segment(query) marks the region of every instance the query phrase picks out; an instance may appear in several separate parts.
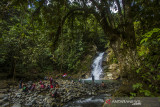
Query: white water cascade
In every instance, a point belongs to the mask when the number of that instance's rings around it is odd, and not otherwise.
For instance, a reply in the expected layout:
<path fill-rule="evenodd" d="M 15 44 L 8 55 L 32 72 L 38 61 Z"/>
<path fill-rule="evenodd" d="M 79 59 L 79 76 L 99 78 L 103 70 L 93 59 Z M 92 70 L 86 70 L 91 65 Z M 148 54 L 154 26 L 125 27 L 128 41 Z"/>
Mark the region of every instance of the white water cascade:
<path fill-rule="evenodd" d="M 102 61 L 104 53 L 104 52 L 100 53 L 99 54 L 95 59 L 92 65 L 93 70 L 92 71 L 91 76 L 93 73 L 93 75 L 95 79 L 95 80 L 99 80 L 100 78 L 101 73 L 103 72 L 102 67 Z M 85 80 L 90 80 L 93 78 L 89 77 L 89 78 Z"/>

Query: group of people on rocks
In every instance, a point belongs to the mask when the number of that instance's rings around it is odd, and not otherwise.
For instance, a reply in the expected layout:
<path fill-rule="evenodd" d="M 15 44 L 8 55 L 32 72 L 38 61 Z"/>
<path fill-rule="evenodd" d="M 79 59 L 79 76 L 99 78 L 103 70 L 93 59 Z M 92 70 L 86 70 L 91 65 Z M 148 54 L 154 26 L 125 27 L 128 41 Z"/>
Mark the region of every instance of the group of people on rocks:
<path fill-rule="evenodd" d="M 19 83 L 19 89 L 22 89 L 23 92 L 33 91 L 36 90 L 40 90 L 40 91 L 44 90 L 49 91 L 50 89 L 54 89 L 52 90 L 51 91 L 51 95 L 54 99 L 55 98 L 59 97 L 59 95 L 57 91 L 58 91 L 59 85 L 55 80 L 54 81 L 52 77 L 49 78 L 47 77 L 44 78 L 45 81 L 39 81 L 39 83 L 37 84 L 30 82 L 29 84 L 23 83 L 23 81 L 22 79 Z M 103 88 L 105 88 L 105 84 L 102 80 L 102 82 L 100 86 Z M 92 82 L 94 85 L 94 78 L 92 74 Z M 82 82 L 83 83 L 84 83 L 84 79 Z M 79 78 L 79 82 L 81 82 L 80 80 Z"/>
<path fill-rule="evenodd" d="M 44 80 L 47 80 L 43 82 L 44 81 L 39 81 L 39 82 L 36 86 L 36 84 L 31 82 L 30 84 L 27 84 L 23 82 L 23 81 L 22 79 L 19 83 L 19 89 L 22 89 L 22 92 L 34 91 L 35 90 L 40 90 L 40 91 L 44 90 L 48 91 L 46 90 L 50 91 L 48 90 L 53 89 L 52 93 L 51 91 L 51 96 L 55 98 L 58 96 L 59 96 L 57 92 L 58 88 L 59 88 L 59 84 L 54 80 L 53 79 L 52 77 L 48 78 L 49 77 L 45 77 Z M 47 82 L 48 81 L 49 81 L 48 85 Z"/>
<path fill-rule="evenodd" d="M 30 90 L 30 91 L 34 91 L 35 89 L 35 85 L 36 87 L 35 83 L 30 83 L 32 84 L 28 85 L 25 83 L 24 84 L 22 79 L 19 83 L 19 89 L 22 89 L 23 92 L 26 92 Z"/>

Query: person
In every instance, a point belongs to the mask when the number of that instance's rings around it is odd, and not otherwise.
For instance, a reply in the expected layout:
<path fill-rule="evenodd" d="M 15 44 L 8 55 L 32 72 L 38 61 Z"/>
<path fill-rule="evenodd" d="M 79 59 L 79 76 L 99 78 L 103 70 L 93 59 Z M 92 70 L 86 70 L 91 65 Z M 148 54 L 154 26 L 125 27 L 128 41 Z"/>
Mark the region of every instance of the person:
<path fill-rule="evenodd" d="M 104 88 L 105 85 L 103 81 L 102 80 L 101 86 Z"/>
<path fill-rule="evenodd" d="M 28 90 L 31 90 L 33 84 L 34 83 L 28 85 L 28 88 L 29 86 Z"/>
<path fill-rule="evenodd" d="M 48 80 L 48 77 L 46 76 L 45 75 L 44 80 Z"/>
<path fill-rule="evenodd" d="M 54 83 L 53 82 L 53 78 L 51 76 L 50 78 L 50 84 Z"/>
<path fill-rule="evenodd" d="M 54 88 L 58 89 L 59 88 L 59 84 L 57 83 L 56 82 L 56 87 Z"/>
<path fill-rule="evenodd" d="M 41 89 L 44 89 L 45 87 L 43 82 L 41 85 Z"/>
<path fill-rule="evenodd" d="M 50 88 L 53 88 L 53 84 L 50 84 Z"/>
<path fill-rule="evenodd" d="M 55 82 L 54 79 L 52 84 L 55 89 L 56 86 L 56 80 Z"/>
<path fill-rule="evenodd" d="M 23 92 L 27 92 L 28 90 L 28 88 L 25 83 L 23 87 Z"/>
<path fill-rule="evenodd" d="M 57 89 L 54 89 L 56 90 L 52 91 L 51 96 L 56 99 L 59 95 L 58 96 Z"/>
<path fill-rule="evenodd" d="M 63 73 L 65 74 L 61 76 L 65 77 L 67 76 L 67 73 Z"/>
<path fill-rule="evenodd" d="M 20 80 L 19 84 L 19 88 L 20 90 L 23 86 L 23 82 L 24 81 Z"/>
<path fill-rule="evenodd" d="M 47 84 L 45 89 L 48 90 L 50 89 L 50 85 L 48 84 Z"/>
<path fill-rule="evenodd" d="M 69 76 L 68 79 L 69 81 L 71 78 L 71 76 Z"/>
<path fill-rule="evenodd" d="M 39 83 L 41 86 L 42 82 L 41 79 Z"/>
<path fill-rule="evenodd" d="M 94 75 L 92 73 L 92 82 L 94 85 Z"/>
<path fill-rule="evenodd" d="M 81 82 L 81 79 L 79 77 L 79 82 Z"/>
<path fill-rule="evenodd" d="M 35 89 L 35 84 L 33 82 L 31 89 L 29 90 L 34 91 Z"/>
<path fill-rule="evenodd" d="M 84 84 L 84 80 L 82 80 L 83 85 Z"/>

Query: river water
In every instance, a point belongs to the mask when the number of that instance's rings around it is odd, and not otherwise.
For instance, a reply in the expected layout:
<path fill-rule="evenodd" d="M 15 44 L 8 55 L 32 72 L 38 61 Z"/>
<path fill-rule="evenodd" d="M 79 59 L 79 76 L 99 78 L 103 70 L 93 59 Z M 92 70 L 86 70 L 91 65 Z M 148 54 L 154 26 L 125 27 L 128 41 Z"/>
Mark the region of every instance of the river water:
<path fill-rule="evenodd" d="M 102 94 L 100 95 L 94 96 L 83 98 L 81 98 L 75 101 L 71 102 L 70 102 L 64 106 L 62 107 L 102 107 L 106 99 L 112 95 L 110 94 Z"/>
<path fill-rule="evenodd" d="M 104 93 L 94 96 L 88 96 L 77 99 L 69 102 L 62 107 L 102 107 L 104 103 L 106 100 L 107 99 L 111 97 L 113 95 L 110 93 Z M 95 84 L 96 86 L 100 86 L 102 82 L 102 81 L 106 84 L 117 84 L 117 87 L 120 83 L 120 81 L 114 80 L 95 80 Z M 84 80 L 84 83 L 88 84 L 92 84 L 92 80 Z M 109 87 L 108 90 L 110 90 Z"/>

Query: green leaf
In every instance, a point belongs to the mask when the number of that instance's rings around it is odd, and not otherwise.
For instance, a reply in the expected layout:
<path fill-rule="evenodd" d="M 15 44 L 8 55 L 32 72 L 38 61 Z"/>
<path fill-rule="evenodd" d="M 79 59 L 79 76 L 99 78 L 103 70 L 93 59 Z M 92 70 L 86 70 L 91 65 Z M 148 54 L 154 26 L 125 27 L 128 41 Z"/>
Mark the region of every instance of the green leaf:
<path fill-rule="evenodd" d="M 160 75 L 157 75 L 157 80 L 160 80 Z"/>
<path fill-rule="evenodd" d="M 153 86 L 150 84 L 149 87 L 150 88 Z"/>
<path fill-rule="evenodd" d="M 147 90 L 144 90 L 145 97 L 146 96 L 150 96 L 151 94 L 151 92 Z"/>
<path fill-rule="evenodd" d="M 146 79 L 150 82 L 152 81 L 150 79 Z"/>
<path fill-rule="evenodd" d="M 143 84 L 142 86 L 142 83 L 137 83 L 132 86 L 134 91 L 136 89 L 138 88 L 142 88 Z"/>
<path fill-rule="evenodd" d="M 131 93 L 130 92 L 131 96 L 135 97 L 136 95 L 136 93 Z"/>
<path fill-rule="evenodd" d="M 148 38 L 145 38 L 141 40 L 140 44 L 145 43 L 143 42 L 147 42 Z"/>
<path fill-rule="evenodd" d="M 142 68 L 140 68 L 135 71 L 138 73 L 139 73 L 141 69 Z"/>

